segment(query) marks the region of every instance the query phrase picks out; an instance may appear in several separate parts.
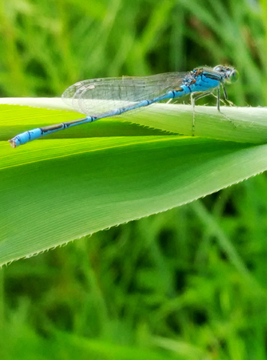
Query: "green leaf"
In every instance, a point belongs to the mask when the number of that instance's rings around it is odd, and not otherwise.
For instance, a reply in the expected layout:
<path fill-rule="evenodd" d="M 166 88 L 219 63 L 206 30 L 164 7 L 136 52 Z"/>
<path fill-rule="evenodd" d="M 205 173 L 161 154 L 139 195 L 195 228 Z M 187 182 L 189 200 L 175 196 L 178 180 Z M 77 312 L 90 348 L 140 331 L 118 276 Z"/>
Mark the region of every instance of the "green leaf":
<path fill-rule="evenodd" d="M 0 132 L 1 136 L 0 149 L 1 158 L 0 165 L 0 264 L 24 257 L 110 227 L 184 204 L 240 181 L 266 170 L 267 164 L 267 149 L 266 110 L 258 108 L 222 108 L 222 112 L 226 114 L 230 121 L 213 108 L 205 107 L 197 107 L 195 132 L 197 136 L 182 136 L 177 133 L 190 135 L 192 131 L 192 108 L 188 106 L 160 104 L 129 116 L 112 118 L 60 132 L 52 136 L 12 149 L 6 140 L 25 130 L 82 117 L 70 111 L 54 110 L 24 106 L 4 105 L 4 99 L 0 108 Z M 35 105 L 33 99 L 28 99 L 28 105 Z M 10 101 L 18 103 L 19 99 Z M 61 108 L 53 104 L 53 108 Z"/>

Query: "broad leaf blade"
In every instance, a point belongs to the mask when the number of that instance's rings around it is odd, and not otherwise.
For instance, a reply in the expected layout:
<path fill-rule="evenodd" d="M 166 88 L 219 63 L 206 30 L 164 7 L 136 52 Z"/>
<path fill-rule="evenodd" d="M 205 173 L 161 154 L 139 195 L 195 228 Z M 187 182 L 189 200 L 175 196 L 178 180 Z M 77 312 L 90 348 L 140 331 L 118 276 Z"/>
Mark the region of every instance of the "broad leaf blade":
<path fill-rule="evenodd" d="M 149 136 L 131 136 L 64 139 L 47 139 L 33 142 L 13 150 L 5 140 L 0 143 L 1 160 L 0 165 L 1 182 L 0 197 L 0 264 L 41 251 L 115 225 L 175 207 L 201 197 L 266 170 L 267 146 L 195 137 L 182 137 L 178 135 L 153 135 Z M 255 124 L 253 141 L 263 141 L 265 134 L 259 132 L 258 138 Z M 155 121 L 153 117 L 147 117 L 151 120 L 149 126 Z M 170 120 L 166 116 L 165 123 Z"/>

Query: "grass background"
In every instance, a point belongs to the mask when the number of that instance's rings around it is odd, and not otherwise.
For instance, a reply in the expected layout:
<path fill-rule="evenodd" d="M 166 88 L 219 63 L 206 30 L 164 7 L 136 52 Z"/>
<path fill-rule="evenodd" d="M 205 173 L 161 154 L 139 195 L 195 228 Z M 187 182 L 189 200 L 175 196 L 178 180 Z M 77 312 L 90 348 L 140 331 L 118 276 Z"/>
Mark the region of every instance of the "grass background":
<path fill-rule="evenodd" d="M 204 199 L 173 210 L 98 233 L 88 239 L 84 239 L 26 260 L 22 260 L 1 269 L 0 306 L 0 359 L 73 359 L 206 359 L 265 359 L 267 334 L 266 278 L 267 190 L 266 176 L 263 174 Z M 58 96 L 68 86 L 78 80 L 97 77 L 129 75 L 146 75 L 168 71 L 185 71 L 201 65 L 232 64 L 240 72 L 240 81 L 228 89 L 229 98 L 237 105 L 265 106 L 267 102 L 267 7 L 266 1 L 238 0 L 219 1 L 205 0 L 164 0 L 157 2 L 150 0 L 123 1 L 119 0 L 104 1 L 68 0 L 50 1 L 4 0 L 0 4 L 0 96 Z M 204 98 L 203 103 L 215 104 L 216 100 Z"/>

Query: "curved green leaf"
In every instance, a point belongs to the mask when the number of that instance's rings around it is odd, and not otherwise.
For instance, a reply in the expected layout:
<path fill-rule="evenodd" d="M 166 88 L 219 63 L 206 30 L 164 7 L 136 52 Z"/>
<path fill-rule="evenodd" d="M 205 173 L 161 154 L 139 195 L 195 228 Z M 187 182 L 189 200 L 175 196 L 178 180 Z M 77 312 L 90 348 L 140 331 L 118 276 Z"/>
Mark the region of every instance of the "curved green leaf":
<path fill-rule="evenodd" d="M 213 108 L 197 107 L 196 135 L 201 133 L 202 137 L 182 136 L 177 134 L 188 134 L 192 131 L 192 108 L 179 105 L 179 111 L 174 111 L 178 106 L 160 105 L 128 117 L 104 120 L 88 125 L 77 127 L 75 131 L 75 138 L 71 138 L 73 129 L 61 132 L 41 141 L 35 141 L 15 149 L 11 148 L 6 140 L 21 131 L 32 128 L 74 119 L 82 116 L 69 111 L 40 109 L 23 106 L 0 105 L 1 118 L 0 127 L 1 138 L 0 147 L 1 159 L 0 164 L 0 264 L 50 248 L 115 225 L 165 210 L 189 202 L 266 170 L 267 165 L 266 124 L 266 109 L 224 109 L 235 125 L 216 112 Z M 103 126 L 105 126 L 105 136 L 99 137 Z M 175 134 L 166 134 L 167 130 Z"/>

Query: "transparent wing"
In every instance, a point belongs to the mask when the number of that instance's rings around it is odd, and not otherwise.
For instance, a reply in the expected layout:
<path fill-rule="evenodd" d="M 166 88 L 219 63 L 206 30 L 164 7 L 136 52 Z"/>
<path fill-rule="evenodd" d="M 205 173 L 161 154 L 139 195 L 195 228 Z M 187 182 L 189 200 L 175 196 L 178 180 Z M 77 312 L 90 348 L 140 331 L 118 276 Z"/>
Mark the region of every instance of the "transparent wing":
<path fill-rule="evenodd" d="M 114 109 L 133 105 L 142 100 L 150 99 L 162 95 L 171 90 L 180 86 L 187 73 L 182 73 L 174 72 L 142 77 L 128 77 L 128 76 L 120 78 L 103 78 L 80 81 L 66 89 L 62 96 L 64 102 L 79 112 L 88 115 L 98 115 L 109 112 Z"/>

